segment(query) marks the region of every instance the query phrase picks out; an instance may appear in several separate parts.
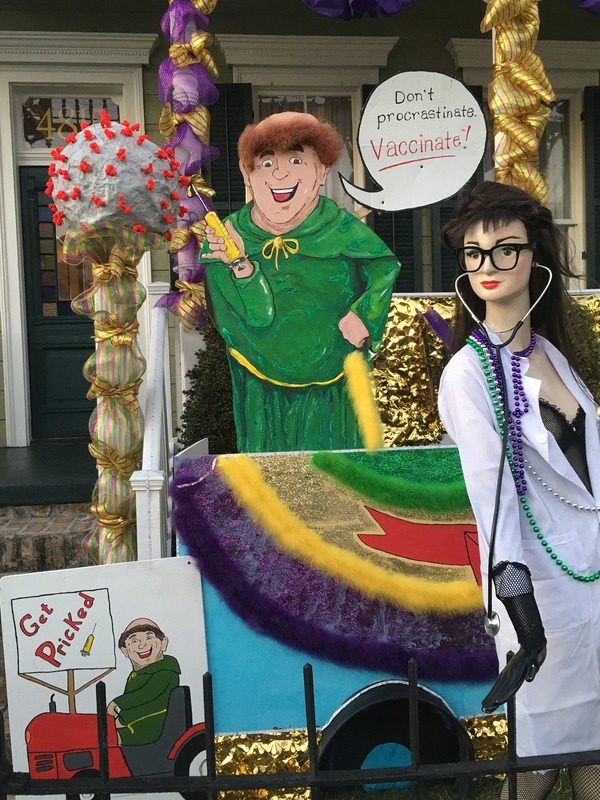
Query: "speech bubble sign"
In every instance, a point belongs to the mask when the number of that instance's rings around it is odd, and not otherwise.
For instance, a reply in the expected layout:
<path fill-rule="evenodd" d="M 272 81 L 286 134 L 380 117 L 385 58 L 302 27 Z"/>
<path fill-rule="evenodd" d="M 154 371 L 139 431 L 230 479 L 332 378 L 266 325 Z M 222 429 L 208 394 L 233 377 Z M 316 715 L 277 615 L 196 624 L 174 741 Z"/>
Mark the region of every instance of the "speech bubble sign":
<path fill-rule="evenodd" d="M 432 204 L 455 194 L 473 175 L 484 154 L 487 134 L 484 115 L 475 97 L 461 82 L 441 73 L 420 71 L 400 73 L 383 82 L 370 95 L 363 111 L 358 132 L 358 146 L 367 171 L 381 189 L 374 191 L 367 191 L 356 186 L 340 175 L 343 188 L 356 201 L 374 210 L 395 211 Z"/>

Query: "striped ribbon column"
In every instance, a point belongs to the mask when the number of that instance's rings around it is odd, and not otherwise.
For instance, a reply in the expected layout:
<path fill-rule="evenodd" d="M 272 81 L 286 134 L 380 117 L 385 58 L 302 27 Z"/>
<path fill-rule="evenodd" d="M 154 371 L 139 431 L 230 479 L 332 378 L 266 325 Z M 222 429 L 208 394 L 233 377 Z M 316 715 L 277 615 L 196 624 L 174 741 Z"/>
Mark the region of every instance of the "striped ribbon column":
<path fill-rule="evenodd" d="M 539 170 L 538 153 L 540 140 L 556 99 L 539 56 L 533 52 L 539 32 L 539 0 L 489 0 L 481 26 L 482 33 L 493 31 L 493 79 L 489 87 L 488 100 L 494 123 L 494 150 L 495 178 L 499 182 L 520 187 L 545 204 L 547 200 L 547 185 L 544 177 Z"/>

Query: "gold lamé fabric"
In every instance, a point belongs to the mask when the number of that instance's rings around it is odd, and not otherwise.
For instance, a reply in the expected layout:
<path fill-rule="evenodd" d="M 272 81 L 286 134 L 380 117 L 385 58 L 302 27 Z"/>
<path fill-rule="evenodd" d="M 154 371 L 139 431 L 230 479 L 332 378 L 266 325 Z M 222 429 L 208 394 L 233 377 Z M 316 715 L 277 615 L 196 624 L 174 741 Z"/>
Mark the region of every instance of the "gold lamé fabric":
<path fill-rule="evenodd" d="M 454 297 L 432 297 L 397 296 L 393 297 L 381 348 L 374 360 L 374 371 L 375 393 L 384 426 L 384 443 L 387 447 L 430 444 L 440 440 L 444 431 L 437 412 L 437 392 L 441 373 L 450 356 L 445 345 L 429 327 L 422 315 L 428 308 L 432 308 L 448 321 L 453 317 Z"/>
<path fill-rule="evenodd" d="M 430 328 L 421 314 L 431 307 L 447 320 L 451 320 L 455 300 L 453 296 L 442 297 L 433 295 L 423 297 L 394 296 L 392 302 L 381 348 L 374 361 L 375 394 L 384 426 L 384 441 L 386 446 L 424 445 L 439 442 L 444 431 L 437 410 L 437 395 L 441 373 L 450 356 L 446 347 Z M 570 321 L 573 341 L 577 354 L 582 377 L 594 395 L 600 399 L 600 295 L 579 294 L 574 296 L 576 305 Z"/>
<path fill-rule="evenodd" d="M 505 714 L 491 714 L 493 715 L 478 716 L 463 718 L 462 722 L 472 742 L 475 760 L 489 760 L 506 758 L 508 750 L 508 728 Z"/>
<path fill-rule="evenodd" d="M 271 774 L 279 772 L 308 772 L 310 767 L 307 735 L 304 729 L 291 729 L 284 731 L 219 735 L 215 737 L 215 749 L 217 773 L 223 775 L 244 775 Z M 507 723 L 503 713 L 478 717 L 464 718 L 462 722 L 472 741 L 476 760 L 504 758 L 507 752 Z M 280 790 L 265 789 L 223 792 L 218 793 L 221 800 L 310 800 L 310 790 L 301 788 L 294 790 Z"/>
<path fill-rule="evenodd" d="M 283 731 L 274 730 L 261 733 L 251 733 L 220 735 L 215 738 L 215 750 L 217 770 L 218 774 L 237 775 L 272 774 L 279 772 L 309 772 L 308 740 L 306 730 L 300 729 Z M 310 790 L 300 788 L 296 790 L 283 790 L 264 789 L 222 792 L 218 795 L 225 800 L 310 800 Z"/>

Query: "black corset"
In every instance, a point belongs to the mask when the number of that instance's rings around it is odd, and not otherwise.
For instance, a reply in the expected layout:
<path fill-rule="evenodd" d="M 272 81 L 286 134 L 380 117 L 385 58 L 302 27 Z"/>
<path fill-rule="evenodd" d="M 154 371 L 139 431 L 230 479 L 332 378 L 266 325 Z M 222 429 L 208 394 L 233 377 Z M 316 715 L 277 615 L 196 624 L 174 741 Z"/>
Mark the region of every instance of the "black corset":
<path fill-rule="evenodd" d="M 591 494 L 591 486 L 587 463 L 585 447 L 585 426 L 586 416 L 584 410 L 579 406 L 574 419 L 570 422 L 559 408 L 540 398 L 539 402 L 541 418 L 545 427 L 554 437 L 558 445 L 572 467 Z"/>

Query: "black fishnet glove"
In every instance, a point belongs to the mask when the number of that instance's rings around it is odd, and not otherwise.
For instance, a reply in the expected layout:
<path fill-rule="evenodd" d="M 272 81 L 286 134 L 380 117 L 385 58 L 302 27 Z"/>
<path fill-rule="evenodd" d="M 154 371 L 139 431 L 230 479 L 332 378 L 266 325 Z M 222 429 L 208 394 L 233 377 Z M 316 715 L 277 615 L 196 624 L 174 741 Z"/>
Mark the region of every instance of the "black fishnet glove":
<path fill-rule="evenodd" d="M 532 681 L 546 657 L 546 647 L 544 646 L 540 651 L 532 652 L 522 647 L 509 661 L 496 680 L 490 691 L 482 701 L 482 709 L 484 713 L 491 713 L 515 695 L 525 680 Z"/>
<path fill-rule="evenodd" d="M 482 708 L 485 713 L 490 713 L 514 696 L 525 680 L 532 681 L 546 657 L 546 637 L 533 591 L 529 570 L 525 565 L 515 562 L 502 562 L 495 566 L 492 572 L 497 595 L 504 604 L 515 629 L 521 647 L 501 672 L 489 693 L 482 702 Z"/>

